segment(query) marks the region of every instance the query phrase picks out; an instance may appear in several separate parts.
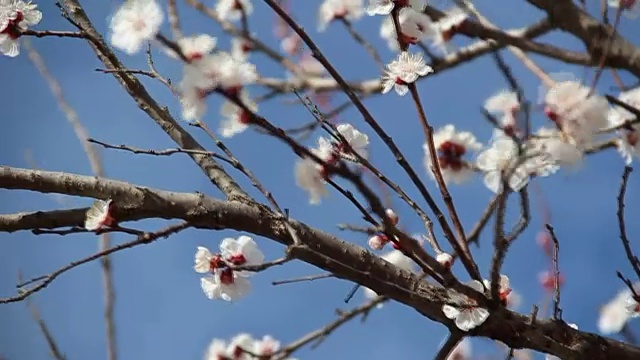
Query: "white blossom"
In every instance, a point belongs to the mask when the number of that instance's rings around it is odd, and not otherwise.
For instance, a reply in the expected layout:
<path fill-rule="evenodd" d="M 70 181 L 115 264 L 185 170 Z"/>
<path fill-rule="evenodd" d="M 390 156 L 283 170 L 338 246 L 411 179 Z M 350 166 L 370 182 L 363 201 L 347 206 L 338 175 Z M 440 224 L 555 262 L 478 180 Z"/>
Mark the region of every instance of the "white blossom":
<path fill-rule="evenodd" d="M 474 173 L 472 168 L 464 161 L 463 156 L 469 152 L 473 151 L 475 152 L 480 150 L 482 146 L 471 132 L 457 132 L 454 125 L 448 124 L 443 127 L 434 133 L 433 138 L 434 146 L 442 175 L 446 182 L 452 182 L 455 184 L 461 184 L 467 181 Z M 435 179 L 435 175 L 431 169 L 432 165 L 428 143 L 424 143 L 423 148 L 425 153 L 424 162 L 426 168 L 429 175 Z"/>
<path fill-rule="evenodd" d="M 436 257 L 436 261 L 441 265 L 447 269 L 450 269 L 453 264 L 454 260 L 453 256 L 447 253 L 439 253 Z"/>
<path fill-rule="evenodd" d="M 227 352 L 227 345 L 225 341 L 220 339 L 213 339 L 209 345 L 205 354 L 204 360 L 220 360 L 230 356 Z"/>
<path fill-rule="evenodd" d="M 368 150 L 369 140 L 367 135 L 359 131 L 349 123 L 343 123 L 336 126 L 338 132 L 347 142 L 353 151 L 361 157 L 367 159 L 368 157 Z M 333 147 L 344 157 L 353 161 L 358 161 L 353 156 L 353 155 L 346 151 L 346 150 L 342 144 L 337 144 Z"/>
<path fill-rule="evenodd" d="M 224 238 L 220 244 L 221 256 L 225 261 L 237 266 L 240 265 L 258 265 L 264 262 L 265 257 L 261 250 L 258 247 L 256 242 L 249 236 L 242 235 L 236 239 L 232 238 Z M 254 273 L 245 271 L 244 271 L 236 271 L 237 275 L 242 276 L 248 276 Z"/>
<path fill-rule="evenodd" d="M 186 87 L 182 92 L 180 99 L 180 103 L 182 108 L 182 117 L 187 121 L 198 120 L 205 115 L 207 108 L 204 92 L 199 90 L 194 87 Z"/>
<path fill-rule="evenodd" d="M 631 164 L 634 155 L 640 159 L 640 123 L 636 123 L 631 125 L 623 126 L 637 117 L 634 114 L 627 110 L 619 106 L 615 106 L 610 111 L 608 117 L 609 126 L 614 127 L 623 127 L 617 131 L 620 137 L 618 140 L 618 151 L 623 157 L 627 165 Z M 638 87 L 619 94 L 618 99 L 622 102 L 640 110 L 640 87 Z"/>
<path fill-rule="evenodd" d="M 637 299 L 636 299 L 632 293 L 631 293 L 626 297 L 625 304 L 625 310 L 630 314 L 630 318 L 635 318 L 640 316 L 640 304 Z"/>
<path fill-rule="evenodd" d="M 513 171 L 507 182 L 510 188 L 514 191 L 519 191 L 526 185 L 529 179 L 529 171 L 524 163 L 518 165 L 518 145 L 510 138 L 501 137 L 492 142 L 491 146 L 479 154 L 476 161 L 476 165 L 480 170 L 484 172 L 484 183 L 487 188 L 495 193 L 499 193 L 502 188 L 502 178 L 504 172 Z M 512 168 L 517 165 L 514 169 Z"/>
<path fill-rule="evenodd" d="M 239 100 L 251 111 L 249 112 L 227 99 L 223 104 L 220 111 L 223 118 L 220 123 L 219 133 L 224 137 L 228 138 L 242 132 L 248 128 L 251 118 L 251 113 L 255 114 L 258 109 L 258 105 L 249 96 L 246 90 L 242 89 L 239 93 Z"/>
<path fill-rule="evenodd" d="M 316 205 L 320 204 L 321 198 L 327 195 L 328 193 L 325 187 L 325 175 L 324 167 L 320 164 L 316 163 L 311 157 L 305 157 L 296 161 L 295 170 L 296 185 L 308 192 L 309 196 L 309 204 Z M 310 149 L 310 152 L 317 156 L 321 160 L 326 162 L 332 158 L 333 154 L 332 148 L 326 143 L 322 143 L 316 148 Z"/>
<path fill-rule="evenodd" d="M 369 0 L 369 3 L 366 9 L 366 13 L 370 16 L 379 15 L 389 15 L 395 6 L 404 7 L 409 6 L 421 12 L 426 4 L 426 0 Z"/>
<path fill-rule="evenodd" d="M 182 53 L 188 61 L 198 60 L 211 53 L 217 44 L 217 39 L 206 34 L 201 34 L 181 38 L 176 41 Z M 167 52 L 170 57 L 177 59 L 178 55 L 172 50 L 168 50 Z"/>
<path fill-rule="evenodd" d="M 234 37 L 231 41 L 231 53 L 232 57 L 238 60 L 245 61 L 248 59 L 249 54 L 253 49 L 253 44 L 245 38 L 241 37 Z"/>
<path fill-rule="evenodd" d="M 123 51 L 130 55 L 134 54 L 140 50 L 144 42 L 153 39 L 157 33 L 164 19 L 164 15 L 160 6 L 155 0 L 130 0 L 125 2 L 114 14 L 110 22 L 111 38 L 111 43 L 114 47 Z"/>
<path fill-rule="evenodd" d="M 484 106 L 485 110 L 490 113 L 499 116 L 498 122 L 502 129 L 495 129 L 493 137 L 494 139 L 498 136 L 504 135 L 513 136 L 521 135 L 521 129 L 518 129 L 517 116 L 520 110 L 520 105 L 517 93 L 511 90 L 501 90 L 485 101 Z"/>
<path fill-rule="evenodd" d="M 405 44 L 416 44 L 427 38 L 434 38 L 436 31 L 432 21 L 427 15 L 412 7 L 404 7 L 399 11 L 398 18 L 402 40 Z M 396 51 L 400 49 L 396 32 L 395 27 L 391 18 L 387 17 L 382 22 L 380 30 L 380 36 L 387 42 L 388 46 L 391 50 Z"/>
<path fill-rule="evenodd" d="M 455 321 L 456 326 L 463 331 L 468 331 L 482 324 L 490 315 L 488 310 L 477 306 L 477 302 L 470 298 L 451 289 L 448 289 L 448 293 L 452 303 L 459 306 L 454 306 L 446 304 L 442 306 L 442 310 L 446 317 Z M 483 285 L 480 281 L 474 280 L 465 284 L 478 292 L 483 293 L 484 289 Z"/>
<path fill-rule="evenodd" d="M 547 176 L 556 172 L 562 166 L 569 168 L 575 168 L 582 163 L 584 153 L 573 144 L 566 139 L 559 130 L 551 128 L 540 128 L 532 139 L 527 144 L 530 159 L 527 161 L 533 173 L 538 176 Z"/>
<path fill-rule="evenodd" d="M 32 4 L 31 1 L 13 0 L 7 0 L 0 3 L 0 52 L 5 55 L 11 57 L 15 57 L 19 55 L 20 45 L 18 40 L 22 32 L 28 30 L 29 26 L 37 25 L 42 20 L 42 12 L 39 11 L 36 4 Z"/>
<path fill-rule="evenodd" d="M 241 19 L 243 10 L 246 16 L 252 15 L 253 9 L 253 5 L 250 0 L 218 0 L 215 9 L 218 15 L 221 20 L 232 21 L 236 21 Z"/>
<path fill-rule="evenodd" d="M 498 292 L 499 296 L 499 300 L 505 304 L 508 302 L 508 298 L 512 291 L 509 278 L 505 275 L 501 274 L 499 278 Z M 487 279 L 483 280 L 484 285 L 487 289 L 491 289 L 491 282 Z"/>
<path fill-rule="evenodd" d="M 417 80 L 419 76 L 425 76 L 434 71 L 431 67 L 427 65 L 422 55 L 418 53 L 414 54 L 410 54 L 406 51 L 399 54 L 398 58 L 387 64 L 382 86 L 383 86 L 382 93 L 385 94 L 394 88 L 397 93 L 402 96 L 406 94 L 409 90 L 407 84 L 412 83 Z"/>
<path fill-rule="evenodd" d="M 324 0 L 321 5 L 318 12 L 318 31 L 324 31 L 329 23 L 335 19 L 342 18 L 351 21 L 359 19 L 364 14 L 363 0 Z"/>
<path fill-rule="evenodd" d="M 214 257 L 210 251 L 206 247 L 198 246 L 196 252 L 194 261 L 195 263 L 194 270 L 199 273 L 207 273 L 213 270 L 211 263 Z"/>
<path fill-rule="evenodd" d="M 368 240 L 368 244 L 372 249 L 376 250 L 380 250 L 384 248 L 388 241 L 385 235 L 372 235 Z"/>
<path fill-rule="evenodd" d="M 251 286 L 249 281 L 247 278 L 240 276 L 229 268 L 216 271 L 211 275 L 201 278 L 201 287 L 206 296 L 210 299 L 222 299 L 226 301 L 234 301 L 246 295 L 250 290 Z"/>
<path fill-rule="evenodd" d="M 110 213 L 112 204 L 112 200 L 95 200 L 92 205 L 87 211 L 85 215 L 85 220 L 84 225 L 85 229 L 91 231 L 95 231 L 99 229 L 103 226 L 110 226 L 116 223 Z"/>
<path fill-rule="evenodd" d="M 571 142 L 577 147 L 582 150 L 592 144 L 595 133 L 606 125 L 609 108 L 607 100 L 600 96 L 591 93 L 591 89 L 583 85 L 577 81 L 563 81 L 557 83 L 549 89 L 545 96 L 545 112 L 548 116 Z"/>

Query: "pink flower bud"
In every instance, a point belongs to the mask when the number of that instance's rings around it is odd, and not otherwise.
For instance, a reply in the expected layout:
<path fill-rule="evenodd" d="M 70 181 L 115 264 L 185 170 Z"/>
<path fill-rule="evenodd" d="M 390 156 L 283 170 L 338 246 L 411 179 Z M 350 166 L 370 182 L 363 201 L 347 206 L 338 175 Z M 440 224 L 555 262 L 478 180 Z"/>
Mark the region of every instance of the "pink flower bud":
<path fill-rule="evenodd" d="M 436 259 L 441 265 L 447 269 L 450 269 L 454 261 L 454 259 L 450 254 L 446 253 L 441 253 L 436 256 Z"/>
<path fill-rule="evenodd" d="M 385 235 L 375 235 L 371 237 L 370 237 L 368 241 L 368 244 L 372 249 L 377 250 L 381 250 L 385 246 L 388 241 Z"/>
<path fill-rule="evenodd" d="M 542 230 L 544 231 L 539 232 L 536 239 L 538 244 L 543 250 L 547 256 L 551 256 L 552 252 L 552 240 L 550 235 L 547 230 Z"/>
<path fill-rule="evenodd" d="M 543 288 L 547 291 L 554 291 L 556 282 L 555 275 L 550 273 L 549 271 L 545 271 L 539 275 L 539 280 Z M 558 277 L 558 286 L 560 287 L 563 285 L 564 281 L 564 277 L 561 273 Z"/>
<path fill-rule="evenodd" d="M 399 221 L 399 217 L 398 216 L 392 209 L 389 208 L 385 210 L 385 212 L 387 216 L 390 220 L 393 226 L 397 225 Z"/>

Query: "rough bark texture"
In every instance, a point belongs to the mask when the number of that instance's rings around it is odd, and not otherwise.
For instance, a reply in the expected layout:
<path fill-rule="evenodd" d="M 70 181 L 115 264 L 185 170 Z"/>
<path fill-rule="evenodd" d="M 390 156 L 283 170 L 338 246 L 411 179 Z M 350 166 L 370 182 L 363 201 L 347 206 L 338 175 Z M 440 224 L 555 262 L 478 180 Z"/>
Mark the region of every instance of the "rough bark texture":
<path fill-rule="evenodd" d="M 201 228 L 216 229 L 232 229 L 250 233 L 274 240 L 285 245 L 292 245 L 292 240 L 282 221 L 276 214 L 261 207 L 238 202 L 217 200 L 200 194 L 170 192 L 133 185 L 125 182 L 59 172 L 40 171 L 6 167 L 0 168 L 0 188 L 64 194 L 103 199 L 112 199 L 116 205 L 114 216 L 122 222 L 153 218 L 186 220 Z M 337 277 L 358 283 L 413 308 L 426 317 L 452 328 L 456 326 L 440 311 L 446 300 L 446 290 L 422 280 L 417 275 L 401 270 L 362 248 L 341 240 L 335 236 L 290 218 L 290 223 L 303 244 L 291 254 L 296 258 L 333 273 Z M 568 360 L 590 359 L 595 360 L 635 360 L 640 358 L 640 348 L 585 332 L 574 330 L 561 321 L 544 320 L 531 322 L 529 318 L 502 308 L 495 308 L 484 324 L 471 331 L 470 335 L 486 337 L 500 341 L 513 348 L 527 348 L 552 354 Z M 48 227 L 77 226 L 83 223 L 85 208 L 47 212 L 40 212 L 0 216 L 0 228 L 4 231 L 14 231 Z"/>

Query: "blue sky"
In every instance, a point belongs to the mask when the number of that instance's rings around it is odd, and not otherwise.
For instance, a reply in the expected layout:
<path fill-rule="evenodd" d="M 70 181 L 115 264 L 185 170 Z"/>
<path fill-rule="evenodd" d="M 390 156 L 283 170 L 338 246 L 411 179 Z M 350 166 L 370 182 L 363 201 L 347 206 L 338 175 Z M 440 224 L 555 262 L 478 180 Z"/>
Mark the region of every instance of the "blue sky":
<path fill-rule="evenodd" d="M 201 244 L 215 250 L 221 238 L 241 235 L 237 232 L 188 230 L 167 240 L 121 252 L 112 256 L 117 298 L 115 316 L 120 359 L 199 359 L 213 337 L 227 339 L 242 331 L 258 337 L 269 334 L 286 343 L 331 321 L 352 284 L 334 279 L 271 287 L 271 281 L 318 273 L 319 269 L 297 261 L 254 276 L 252 295 L 234 303 L 207 300 L 200 288 L 198 275 L 192 269 L 195 248 Z M 526 312 L 543 297 L 536 276 L 548 265 L 534 238 L 543 225 L 544 208 L 548 209 L 561 244 L 560 266 L 567 279 L 561 295 L 565 318 L 587 331 L 596 332 L 597 308 L 624 286 L 615 276 L 616 269 L 632 276 L 619 239 L 616 218 L 616 196 L 624 163 L 614 149 L 589 158 L 579 171 L 559 173 L 533 182 L 531 189 L 532 225 L 513 246 L 502 271 L 511 278 L 513 288 L 524 295 L 521 311 Z M 1 101 L 4 129 L 0 134 L 0 164 L 19 167 L 32 167 L 34 161 L 40 169 L 92 174 L 84 152 L 45 83 L 23 53 L 18 59 L 0 58 L 0 76 L 6 88 Z M 93 70 L 102 66 L 86 43 L 73 39 L 32 39 L 92 137 L 111 143 L 158 149 L 174 147 L 173 143 L 135 104 L 112 77 Z M 447 332 L 443 325 L 434 324 L 402 305 L 392 304 L 371 314 L 364 324 L 356 320 L 337 331 L 317 349 L 304 349 L 296 355 L 301 359 L 354 358 L 385 359 L 398 357 L 430 359 Z M 72 359 L 105 358 L 103 298 L 99 264 L 95 262 L 67 273 L 33 297 L 63 351 Z M 289 208 L 293 217 L 364 246 L 367 239 L 359 234 L 339 233 L 334 224 L 359 221 L 358 212 L 335 192 L 319 206 L 308 206 L 305 192 L 295 187 L 292 168 L 296 157 L 282 143 L 250 130 L 225 142 L 274 194 L 282 206 Z M 489 56 L 444 73 L 430 76 L 418 85 L 430 121 L 437 128 L 448 123 L 473 132 L 485 144 L 492 130 L 478 111 L 485 99 L 507 85 Z M 66 236 L 36 236 L 28 232 L 0 235 L 0 297 L 14 295 L 18 269 L 28 278 L 45 274 L 96 251 L 99 238 L 85 234 Z M 103 149 L 102 154 L 107 177 L 152 187 L 185 192 L 199 191 L 218 198 L 220 194 L 187 156 L 155 157 Z M 366 52 L 336 23 L 321 35 L 314 32 L 318 1 L 293 2 L 295 17 L 309 30 L 326 56 L 348 80 L 376 78 L 377 68 Z M 439 193 L 422 166 L 423 135 L 410 99 L 390 94 L 367 99 L 366 106 L 395 140 L 434 194 Z M 0 305 L 0 354 L 9 359 L 46 359 L 47 347 L 24 303 Z M 0 214 L 90 205 L 91 199 L 54 196 L 30 192 L 1 190 Z M 502 28 L 521 27 L 543 16 L 523 1 L 478 1 L 475 6 Z M 468 185 L 450 188 L 465 227 L 470 229 L 492 195 L 479 178 Z M 303 107 L 277 99 L 260 105 L 259 113 L 284 128 L 311 121 Z M 372 141 L 371 155 L 374 163 L 417 200 L 417 192 L 378 139 Z M 634 221 L 640 211 L 640 175 L 633 173 L 627 192 L 628 232 L 634 249 L 639 250 L 640 222 Z M 200 13 L 181 7 L 182 25 L 187 34 L 205 32 L 219 37 L 219 47 L 229 48 L 229 39 Z M 275 17 L 261 1 L 256 0 L 250 27 L 269 45 L 279 48 L 272 30 Z M 365 17 L 354 26 L 377 47 L 386 63 L 394 57 L 377 35 L 381 17 Z M 107 19 L 120 2 L 86 2 L 86 10 L 97 28 L 106 35 Z M 535 101 L 539 81 L 508 53 L 502 52 L 531 100 Z M 40 4 L 44 17 L 37 29 L 71 30 L 51 1 Z M 142 78 L 149 91 L 178 117 L 178 103 L 162 84 Z M 473 250 L 484 276 L 488 276 L 492 240 L 488 231 Z M 407 232 L 423 232 L 420 222 L 399 199 L 392 199 Z M 155 62 L 160 72 L 177 81 L 180 75 L 180 65 L 156 52 Z M 284 70 L 258 53 L 251 58 L 263 75 L 284 77 Z M 581 76 L 582 69 L 539 57 L 531 56 L 547 72 L 574 72 Z M 352 108 L 340 115 L 340 121 L 350 122 L 373 138 L 371 130 Z M 255 238 L 269 259 L 281 256 L 282 247 L 266 239 Z M 581 45 L 562 33 L 541 39 L 581 51 Z M 638 44 L 638 24 L 624 18 L 620 31 Z M 208 125 L 217 129 L 219 99 L 209 99 Z M 131 57 L 118 53 L 130 68 L 146 68 L 144 53 Z M 486 340 L 473 340 L 480 354 L 496 354 L 496 347 Z M 153 220 L 128 225 L 150 230 L 162 227 L 166 222 Z M 598 89 L 614 94 L 611 74 L 605 73 Z M 208 149 L 216 147 L 201 132 L 184 125 Z M 533 115 L 534 129 L 549 123 L 539 112 Z M 131 236 L 113 235 L 113 244 L 131 241 Z M 251 187 L 234 169 L 229 170 L 244 186 Z M 346 96 L 336 93 L 331 104 L 340 104 Z M 349 306 L 359 305 L 363 298 L 359 292 Z M 454 270 L 465 281 L 467 276 L 459 265 Z M 630 84 L 635 80 L 623 73 L 623 79 Z M 512 207 L 510 220 L 516 219 L 516 207 Z M 251 88 L 251 95 L 261 91 Z"/>

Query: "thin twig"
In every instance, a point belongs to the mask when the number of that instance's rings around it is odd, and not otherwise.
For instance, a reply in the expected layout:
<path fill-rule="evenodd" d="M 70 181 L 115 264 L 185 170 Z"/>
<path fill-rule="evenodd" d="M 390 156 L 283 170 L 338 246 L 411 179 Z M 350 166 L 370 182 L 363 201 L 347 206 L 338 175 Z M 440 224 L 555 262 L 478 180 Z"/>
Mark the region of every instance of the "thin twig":
<path fill-rule="evenodd" d="M 368 52 L 380 69 L 384 69 L 384 64 L 379 54 L 375 48 L 361 35 L 354 29 L 352 23 L 342 16 L 339 20 L 345 27 L 354 40 L 364 47 L 367 52 Z"/>
<path fill-rule="evenodd" d="M 335 275 L 331 273 L 326 273 L 322 274 L 312 275 L 289 279 L 281 280 L 272 282 L 272 285 L 276 286 L 277 285 L 289 284 L 294 283 L 312 281 L 320 279 L 323 279 L 335 277 Z"/>
<path fill-rule="evenodd" d="M 436 355 L 434 360 L 445 360 L 449 359 L 449 356 L 453 350 L 464 338 L 464 333 L 458 331 L 450 333 L 446 341 L 442 346 Z"/>
<path fill-rule="evenodd" d="M 560 307 L 560 274 L 558 260 L 559 246 L 559 242 L 557 238 L 553 228 L 550 224 L 546 224 L 546 227 L 549 233 L 554 244 L 552 259 L 553 264 L 554 268 L 554 292 L 555 290 L 553 305 L 553 319 L 557 320 L 561 320 L 562 316 L 562 311 Z"/>
<path fill-rule="evenodd" d="M 639 279 L 640 279 L 640 261 L 636 255 L 634 255 L 626 232 L 625 216 L 624 207 L 625 209 L 624 200 L 628 180 L 633 168 L 629 166 L 625 166 L 619 192 L 617 199 L 618 204 L 617 215 L 620 234 L 620 238 L 624 247 L 627 258 Z"/>
<path fill-rule="evenodd" d="M 19 295 L 12 297 L 4 298 L 0 298 L 0 304 L 7 303 L 18 302 L 43 289 L 59 276 L 72 269 L 79 266 L 104 257 L 119 251 L 137 246 L 151 243 L 162 237 L 166 237 L 190 227 L 190 223 L 184 222 L 179 224 L 170 226 L 162 230 L 155 232 L 147 232 L 137 237 L 135 240 L 109 248 L 82 259 L 74 261 L 66 265 L 43 277 L 41 282 L 37 285 L 28 289 L 21 289 Z"/>

